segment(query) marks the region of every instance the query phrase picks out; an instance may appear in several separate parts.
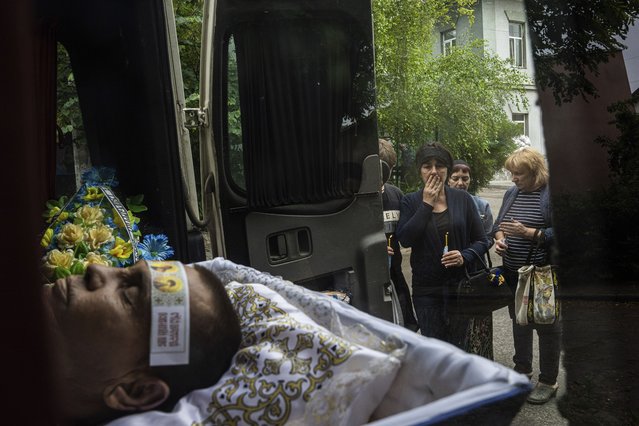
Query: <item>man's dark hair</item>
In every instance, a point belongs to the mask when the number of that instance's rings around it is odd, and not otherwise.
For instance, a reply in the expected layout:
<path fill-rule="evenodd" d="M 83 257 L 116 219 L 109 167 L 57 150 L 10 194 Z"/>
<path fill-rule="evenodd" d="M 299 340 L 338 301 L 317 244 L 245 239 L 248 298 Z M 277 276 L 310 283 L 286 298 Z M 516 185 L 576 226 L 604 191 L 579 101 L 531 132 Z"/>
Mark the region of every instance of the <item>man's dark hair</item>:
<path fill-rule="evenodd" d="M 213 296 L 214 304 L 205 316 L 197 319 L 191 316 L 189 356 L 190 360 L 188 365 L 152 367 L 152 371 L 169 385 L 170 391 L 170 396 L 158 409 L 165 411 L 170 411 L 181 397 L 193 390 L 208 387 L 214 385 L 230 366 L 232 358 L 237 351 L 241 340 L 241 332 L 238 317 L 222 283 L 216 275 L 207 269 L 198 265 L 193 266 L 205 277 Z"/>

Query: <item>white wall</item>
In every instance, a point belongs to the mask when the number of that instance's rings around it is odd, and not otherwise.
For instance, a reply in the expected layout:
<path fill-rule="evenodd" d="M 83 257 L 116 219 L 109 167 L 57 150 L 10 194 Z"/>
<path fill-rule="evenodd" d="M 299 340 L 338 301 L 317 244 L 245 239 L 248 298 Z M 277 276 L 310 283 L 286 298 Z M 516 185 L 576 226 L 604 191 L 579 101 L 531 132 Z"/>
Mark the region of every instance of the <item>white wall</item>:
<path fill-rule="evenodd" d="M 509 18 L 514 21 L 526 23 L 525 58 L 525 68 L 520 69 L 534 82 L 534 67 L 529 35 L 525 15 L 525 6 L 523 0 L 485 0 L 479 2 L 475 10 L 475 20 L 470 31 L 475 37 L 487 40 L 487 48 L 500 57 L 506 59 L 510 57 L 509 38 Z M 528 134 L 532 146 L 545 155 L 546 151 L 544 142 L 541 110 L 538 104 L 538 96 L 535 84 L 531 84 L 526 87 L 526 96 L 528 100 L 528 108 L 523 108 L 512 105 L 504 105 L 504 109 L 508 117 L 512 117 L 512 113 L 528 113 Z M 462 43 L 465 36 L 469 31 L 469 24 L 467 18 L 460 18 L 456 25 L 458 43 Z M 436 28 L 436 34 L 433 35 L 433 54 L 441 54 L 441 31 L 448 30 L 450 26 Z"/>
<path fill-rule="evenodd" d="M 630 27 L 626 40 L 623 42 L 627 47 L 623 52 L 623 54 L 631 92 L 633 92 L 639 89 L 639 20 Z"/>
<path fill-rule="evenodd" d="M 525 41 L 525 68 L 519 69 L 526 74 L 532 82 L 534 78 L 534 66 L 528 26 L 526 21 L 524 0 L 489 0 L 480 2 L 482 21 L 476 21 L 476 25 L 482 26 L 483 38 L 487 40 L 489 48 L 501 58 L 510 58 L 509 35 L 509 20 L 525 23 L 526 34 Z M 545 155 L 546 151 L 544 143 L 541 109 L 537 104 L 538 98 L 536 87 L 532 84 L 526 87 L 526 95 L 528 102 L 528 108 L 518 108 L 513 105 L 505 105 L 504 109 L 509 116 L 513 113 L 528 113 L 528 134 L 532 146 Z"/>

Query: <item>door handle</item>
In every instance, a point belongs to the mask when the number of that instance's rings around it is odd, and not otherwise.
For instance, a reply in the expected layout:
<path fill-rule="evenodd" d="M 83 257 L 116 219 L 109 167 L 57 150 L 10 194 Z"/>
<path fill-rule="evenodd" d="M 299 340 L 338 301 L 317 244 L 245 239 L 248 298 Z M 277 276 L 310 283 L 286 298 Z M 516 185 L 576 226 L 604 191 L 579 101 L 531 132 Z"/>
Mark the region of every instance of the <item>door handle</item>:
<path fill-rule="evenodd" d="M 268 235 L 266 243 L 268 259 L 270 264 L 277 264 L 300 259 L 311 256 L 312 252 L 312 242 L 310 229 L 305 227 L 287 230 Z"/>

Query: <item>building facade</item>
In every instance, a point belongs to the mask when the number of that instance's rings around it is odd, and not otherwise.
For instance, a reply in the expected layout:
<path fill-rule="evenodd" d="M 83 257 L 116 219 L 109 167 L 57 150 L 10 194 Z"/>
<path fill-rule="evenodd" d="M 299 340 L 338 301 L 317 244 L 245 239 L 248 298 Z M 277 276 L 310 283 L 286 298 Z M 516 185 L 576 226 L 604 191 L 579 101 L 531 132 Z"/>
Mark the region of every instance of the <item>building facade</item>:
<path fill-rule="evenodd" d="M 446 54 L 456 45 L 474 38 L 485 40 L 487 49 L 504 59 L 510 59 L 514 66 L 524 72 L 534 83 L 534 71 L 532 53 L 525 10 L 524 0 L 479 0 L 475 6 L 475 17 L 471 26 L 467 17 L 460 17 L 454 24 L 437 27 L 437 34 L 433 35 L 434 44 L 433 49 L 434 54 Z M 531 146 L 545 154 L 545 148 L 541 112 L 538 102 L 538 94 L 535 84 L 526 85 L 527 106 L 509 104 L 503 106 L 508 117 L 521 126 L 521 134 L 528 137 Z"/>

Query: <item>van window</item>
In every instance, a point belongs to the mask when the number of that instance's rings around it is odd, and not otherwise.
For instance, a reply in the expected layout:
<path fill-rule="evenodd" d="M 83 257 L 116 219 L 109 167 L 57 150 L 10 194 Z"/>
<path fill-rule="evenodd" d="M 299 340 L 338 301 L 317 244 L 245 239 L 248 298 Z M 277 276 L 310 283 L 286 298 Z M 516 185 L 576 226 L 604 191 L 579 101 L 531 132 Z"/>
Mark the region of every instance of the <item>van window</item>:
<path fill-rule="evenodd" d="M 287 19 L 279 18 L 240 23 L 231 30 L 226 45 L 227 92 L 225 134 L 225 158 L 233 187 L 245 197 L 250 208 L 265 208 L 295 204 L 317 203 L 338 198 L 350 198 L 356 193 L 360 183 L 362 158 L 355 158 L 353 153 L 357 151 L 359 121 L 366 121 L 372 110 L 363 106 L 368 86 L 360 81 L 370 76 L 361 71 L 367 49 L 360 46 L 362 37 L 353 37 L 348 23 L 331 20 Z"/>

